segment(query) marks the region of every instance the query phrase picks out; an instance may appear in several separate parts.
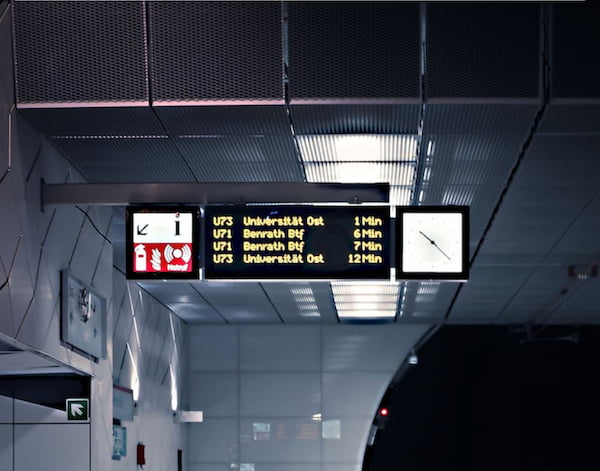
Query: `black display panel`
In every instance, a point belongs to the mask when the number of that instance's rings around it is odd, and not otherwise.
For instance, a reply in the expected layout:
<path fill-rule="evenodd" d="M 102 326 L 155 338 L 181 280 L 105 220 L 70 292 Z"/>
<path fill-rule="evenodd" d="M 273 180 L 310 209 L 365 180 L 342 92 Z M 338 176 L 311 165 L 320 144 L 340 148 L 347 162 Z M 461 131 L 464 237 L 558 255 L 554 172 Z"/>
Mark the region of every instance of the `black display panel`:
<path fill-rule="evenodd" d="M 207 206 L 205 210 L 205 239 L 204 275 L 207 280 L 226 279 L 254 279 L 258 280 L 279 279 L 285 280 L 298 279 L 332 280 L 349 279 L 390 279 L 390 207 L 346 206 L 342 207 L 296 206 Z"/>

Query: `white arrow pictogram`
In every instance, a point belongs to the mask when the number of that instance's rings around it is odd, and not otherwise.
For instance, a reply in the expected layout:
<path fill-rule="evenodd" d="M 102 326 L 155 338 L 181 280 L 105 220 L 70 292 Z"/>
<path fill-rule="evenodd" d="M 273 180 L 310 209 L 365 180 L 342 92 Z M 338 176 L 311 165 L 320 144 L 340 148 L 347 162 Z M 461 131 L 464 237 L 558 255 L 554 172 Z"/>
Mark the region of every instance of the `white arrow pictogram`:
<path fill-rule="evenodd" d="M 84 409 L 82 404 L 74 403 L 72 403 L 70 404 L 71 408 L 71 415 L 74 416 L 83 416 L 84 414 L 83 409 Z"/>

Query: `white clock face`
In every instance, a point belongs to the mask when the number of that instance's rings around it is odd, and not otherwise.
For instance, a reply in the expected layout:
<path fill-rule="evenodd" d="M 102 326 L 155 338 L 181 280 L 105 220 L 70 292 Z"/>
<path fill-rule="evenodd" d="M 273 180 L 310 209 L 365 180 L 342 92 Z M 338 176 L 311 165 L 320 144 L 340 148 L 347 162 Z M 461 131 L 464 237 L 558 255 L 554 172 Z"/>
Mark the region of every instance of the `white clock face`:
<path fill-rule="evenodd" d="M 402 216 L 402 271 L 408 273 L 461 273 L 463 269 L 463 236 L 462 229 L 463 225 L 462 214 L 458 213 L 412 212 L 404 212 Z"/>

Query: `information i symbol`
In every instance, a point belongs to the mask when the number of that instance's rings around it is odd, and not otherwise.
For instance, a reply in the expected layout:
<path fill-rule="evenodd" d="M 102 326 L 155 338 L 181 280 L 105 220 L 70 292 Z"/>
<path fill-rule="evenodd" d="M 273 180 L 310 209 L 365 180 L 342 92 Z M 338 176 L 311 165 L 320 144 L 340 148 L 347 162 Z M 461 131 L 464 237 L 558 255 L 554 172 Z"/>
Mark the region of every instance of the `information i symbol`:
<path fill-rule="evenodd" d="M 175 222 L 175 236 L 179 236 L 180 234 L 180 221 L 178 220 L 180 215 L 178 212 L 174 214 L 176 219 Z"/>

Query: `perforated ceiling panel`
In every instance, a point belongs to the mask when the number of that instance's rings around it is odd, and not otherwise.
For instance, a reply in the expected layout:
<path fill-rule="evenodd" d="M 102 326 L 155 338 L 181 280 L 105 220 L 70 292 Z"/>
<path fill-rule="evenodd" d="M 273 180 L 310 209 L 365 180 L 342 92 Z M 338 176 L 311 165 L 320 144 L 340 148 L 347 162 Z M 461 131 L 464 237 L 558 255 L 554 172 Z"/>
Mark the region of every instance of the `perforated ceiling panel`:
<path fill-rule="evenodd" d="M 345 133 L 352 134 L 356 133 L 413 134 L 418 133 L 420 105 L 416 104 L 388 105 L 337 105 L 333 104 L 323 105 L 312 105 L 292 104 L 290 108 L 293 125 L 297 134 L 341 134 Z"/>
<path fill-rule="evenodd" d="M 176 145 L 189 163 L 199 181 L 208 182 L 300 182 L 304 180 L 303 170 L 296 156 L 296 151 L 293 140 L 290 136 L 213 136 L 215 137 L 181 138 L 176 140 Z"/>
<path fill-rule="evenodd" d="M 561 127 L 578 106 L 552 106 L 540 125 L 509 188 L 472 268 L 471 281 L 463 286 L 451 313 L 450 321 L 519 322 L 590 322 L 593 318 L 594 306 L 599 305 L 600 291 L 585 290 L 586 301 L 580 302 L 586 279 L 569 278 L 568 266 L 596 264 L 599 247 L 597 234 L 600 193 L 596 176 L 600 170 L 597 152 L 600 142 L 599 134 L 590 132 L 593 126 L 580 119 Z M 593 286 L 597 279 L 589 278 L 589 285 Z"/>
<path fill-rule="evenodd" d="M 290 134 L 290 125 L 286 111 L 284 107 L 275 105 L 269 106 L 235 106 L 204 106 L 182 107 L 155 107 L 156 111 L 170 134 L 181 136 L 259 135 Z"/>
<path fill-rule="evenodd" d="M 15 1 L 14 6 L 15 48 L 17 101 L 21 104 L 80 102 L 143 102 L 148 100 L 148 91 L 145 56 L 144 3 L 135 1 Z"/>
<path fill-rule="evenodd" d="M 190 169 L 170 139 L 163 137 L 161 138 L 134 138 L 116 139 L 112 138 L 78 139 L 53 139 L 52 143 L 66 155 L 91 183 L 140 183 L 163 182 L 192 182 L 196 180 Z"/>
<path fill-rule="evenodd" d="M 469 282 L 460 287 L 460 294 L 452 307 L 448 322 L 452 323 L 473 324 L 489 324 L 496 321 L 510 301 L 512 296 L 527 279 L 532 267 L 514 264 L 491 266 L 476 266 L 472 268 Z"/>
<path fill-rule="evenodd" d="M 600 97 L 600 61 L 589 59 L 597 57 L 600 40 L 600 30 L 597 25 L 600 17 L 600 3 L 593 1 L 587 1 L 570 4 L 554 4 L 553 54 L 552 59 L 553 96 L 558 97 L 568 97 L 572 98 L 587 97 Z"/>
<path fill-rule="evenodd" d="M 269 283 L 261 283 L 262 288 L 268 298 L 282 318 L 282 322 L 288 324 L 313 323 L 324 323 L 328 324 L 337 323 L 338 319 L 331 298 L 331 290 L 329 283 L 321 282 Z"/>
<path fill-rule="evenodd" d="M 600 280 L 596 278 L 587 280 L 578 285 L 562 303 L 557 303 L 555 307 L 548 314 L 548 319 L 545 321 L 551 323 L 570 324 L 574 323 L 581 324 L 598 324 L 598 294 L 600 291 Z"/>
<path fill-rule="evenodd" d="M 418 323 L 429 322 L 436 323 L 441 321 L 444 317 L 451 301 L 458 287 L 456 283 L 448 283 L 436 281 L 417 281 L 413 282 L 405 282 L 405 288 L 403 296 L 403 301 L 400 306 L 396 321 L 399 323 Z"/>
<path fill-rule="evenodd" d="M 211 282 L 211 284 L 205 283 L 198 283 L 194 287 L 210 305 L 223 316 L 227 323 L 278 323 L 282 322 L 282 318 L 267 296 L 260 283 L 252 283 L 248 282 L 242 283 L 222 282 L 224 283 Z M 234 297 L 231 293 L 235 293 Z"/>
<path fill-rule="evenodd" d="M 471 206 L 471 239 L 475 244 L 479 239 L 488 221 L 489 212 L 494 208 L 527 137 L 528 132 L 533 123 L 537 105 L 488 105 L 478 104 L 466 105 L 432 104 L 426 108 L 424 124 L 423 152 L 422 156 L 424 169 L 421 199 L 421 204 L 465 204 Z"/>
<path fill-rule="evenodd" d="M 281 27 L 281 6 L 279 2 L 223 2 L 170 1 L 166 2 L 150 2 L 150 14 L 152 53 L 153 101 L 240 101 L 273 100 L 283 102 Z"/>
<path fill-rule="evenodd" d="M 427 4 L 427 22 L 426 91 L 428 97 L 539 97 L 538 87 L 540 56 L 539 50 L 540 34 L 540 7 L 536 4 L 450 3 L 441 2 Z"/>
<path fill-rule="evenodd" d="M 164 130 L 156 116 L 149 107 L 99 107 L 95 108 L 44 108 L 26 109 L 21 112 L 36 128 L 44 130 L 45 135 L 51 138 L 62 136 L 151 136 L 164 135 Z"/>
<path fill-rule="evenodd" d="M 511 136 L 515 135 L 524 139 L 532 124 L 532 120 L 537 109 L 537 105 L 496 104 L 492 105 L 480 104 L 457 104 L 449 105 L 434 104 L 428 105 L 423 127 L 423 134 L 455 134 L 494 135 L 501 136 L 507 134 Z"/>
<path fill-rule="evenodd" d="M 543 322 L 547 320 L 560 302 L 563 301 L 561 293 L 569 284 L 566 267 L 555 265 L 541 266 L 537 267 L 523 284 L 521 288 L 515 295 L 501 313 L 501 317 L 503 321 L 508 323 L 515 322 Z"/>
<path fill-rule="evenodd" d="M 540 125 L 540 132 L 561 134 L 568 133 L 582 134 L 593 133 L 600 133 L 600 107 L 591 103 L 586 103 L 582 102 L 578 104 L 553 104 L 549 107 L 543 121 Z"/>
<path fill-rule="evenodd" d="M 289 74 L 291 100 L 329 98 L 347 99 L 358 98 L 376 98 L 419 97 L 419 3 L 373 2 L 291 2 L 289 6 Z"/>

